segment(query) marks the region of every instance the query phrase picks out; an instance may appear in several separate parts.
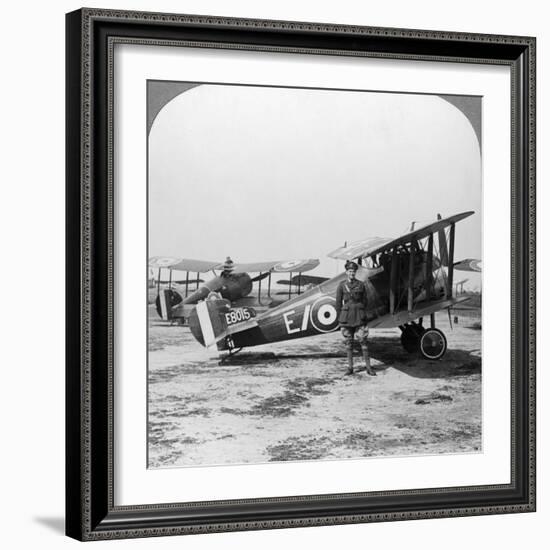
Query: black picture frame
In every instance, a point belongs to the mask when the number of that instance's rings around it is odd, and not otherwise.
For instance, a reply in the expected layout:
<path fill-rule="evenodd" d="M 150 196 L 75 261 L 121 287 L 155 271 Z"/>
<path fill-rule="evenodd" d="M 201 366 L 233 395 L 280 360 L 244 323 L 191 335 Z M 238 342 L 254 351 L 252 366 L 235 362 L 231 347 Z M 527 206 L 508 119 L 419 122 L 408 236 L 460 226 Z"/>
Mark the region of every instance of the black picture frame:
<path fill-rule="evenodd" d="M 80 540 L 91 540 L 293 527 L 535 511 L 535 38 L 306 23 L 88 9 L 82 9 L 66 15 L 67 116 L 66 137 L 66 212 L 67 218 L 66 267 L 66 534 Z M 511 70 L 511 192 L 512 202 L 511 297 L 512 309 L 511 484 L 502 485 L 306 496 L 196 503 L 147 504 L 116 508 L 113 498 L 113 262 L 113 187 L 111 135 L 112 127 L 112 44 L 128 41 L 150 44 L 200 43 L 205 46 L 337 55 L 359 55 L 397 59 L 508 65 Z"/>

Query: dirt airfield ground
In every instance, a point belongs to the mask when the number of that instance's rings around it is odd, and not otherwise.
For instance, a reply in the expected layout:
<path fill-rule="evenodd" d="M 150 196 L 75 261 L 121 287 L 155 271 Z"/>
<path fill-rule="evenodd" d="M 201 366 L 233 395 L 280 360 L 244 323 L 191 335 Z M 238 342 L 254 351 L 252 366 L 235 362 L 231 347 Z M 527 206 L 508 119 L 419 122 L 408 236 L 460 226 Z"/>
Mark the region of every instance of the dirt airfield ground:
<path fill-rule="evenodd" d="M 156 468 L 224 464 L 262 463 L 276 461 L 335 459 L 398 455 L 469 453 L 481 451 L 481 338 L 479 311 L 460 314 L 451 332 L 446 312 L 437 315 L 436 323 L 447 335 L 449 349 L 443 360 L 432 362 L 404 351 L 400 344 L 398 329 L 371 331 L 370 350 L 377 377 L 366 376 L 358 348 L 355 363 L 361 370 L 353 376 L 344 376 L 346 368 L 345 350 L 338 333 L 245 349 L 229 363 L 222 365 L 193 339 L 188 328 L 164 324 L 150 307 L 149 314 L 149 467 Z"/>

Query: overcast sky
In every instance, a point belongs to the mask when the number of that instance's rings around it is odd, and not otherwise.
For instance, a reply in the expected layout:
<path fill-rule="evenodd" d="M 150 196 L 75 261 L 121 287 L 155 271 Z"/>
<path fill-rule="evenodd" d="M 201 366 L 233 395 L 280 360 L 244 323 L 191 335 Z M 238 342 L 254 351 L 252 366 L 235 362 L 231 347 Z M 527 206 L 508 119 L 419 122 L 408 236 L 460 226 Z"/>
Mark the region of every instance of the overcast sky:
<path fill-rule="evenodd" d="M 149 256 L 161 255 L 221 261 L 228 255 L 241 262 L 306 258 L 319 258 L 322 264 L 314 273 L 332 276 L 342 267 L 325 255 L 345 242 L 372 236 L 396 236 L 407 231 L 412 220 L 431 222 L 439 212 L 444 216 L 472 209 L 476 214 L 457 225 L 455 258 L 481 258 L 481 161 L 478 141 L 469 120 L 454 106 L 437 96 L 219 85 L 201 85 L 176 96 L 162 108 L 153 123 L 149 136 Z M 455 277 L 476 279 L 469 273 Z"/>

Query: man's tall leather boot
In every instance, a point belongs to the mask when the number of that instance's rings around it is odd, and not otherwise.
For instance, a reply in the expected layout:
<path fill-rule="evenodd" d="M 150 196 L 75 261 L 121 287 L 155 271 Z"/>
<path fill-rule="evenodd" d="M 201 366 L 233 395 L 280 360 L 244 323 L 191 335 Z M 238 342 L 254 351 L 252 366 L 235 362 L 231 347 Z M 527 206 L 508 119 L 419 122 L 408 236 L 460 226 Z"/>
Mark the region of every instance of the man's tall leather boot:
<path fill-rule="evenodd" d="M 347 350 L 348 368 L 346 375 L 353 375 L 354 371 L 353 370 L 353 350 L 349 349 Z"/>
<path fill-rule="evenodd" d="M 372 376 L 376 376 L 376 372 L 372 367 L 370 362 L 370 358 L 369 354 L 367 350 L 363 350 L 363 357 L 365 361 L 366 371 L 368 375 Z"/>

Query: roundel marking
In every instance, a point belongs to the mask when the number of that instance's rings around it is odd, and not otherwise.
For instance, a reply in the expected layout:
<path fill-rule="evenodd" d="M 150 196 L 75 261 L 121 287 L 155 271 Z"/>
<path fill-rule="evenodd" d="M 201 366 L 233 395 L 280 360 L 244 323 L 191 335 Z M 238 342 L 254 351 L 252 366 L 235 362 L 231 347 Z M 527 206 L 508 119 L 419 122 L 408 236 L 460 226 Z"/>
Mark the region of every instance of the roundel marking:
<path fill-rule="evenodd" d="M 470 268 L 474 271 L 481 271 L 481 267 L 480 263 L 482 263 L 478 260 L 472 260 L 470 263 Z"/>
<path fill-rule="evenodd" d="M 335 306 L 335 298 L 330 296 L 325 295 L 316 300 L 312 306 L 310 314 L 311 325 L 319 332 L 325 333 L 334 331 L 338 326 L 337 312 Z"/>
<path fill-rule="evenodd" d="M 281 271 L 288 270 L 289 270 L 298 266 L 299 266 L 304 263 L 303 260 L 295 260 L 291 261 L 288 261 L 280 263 L 273 267 L 276 271 L 283 270 Z"/>
<path fill-rule="evenodd" d="M 155 258 L 150 264 L 151 266 L 158 267 L 167 267 L 175 264 L 178 263 L 179 259 L 178 258 L 170 257 L 162 257 L 160 258 Z"/>
<path fill-rule="evenodd" d="M 317 316 L 319 323 L 325 326 L 329 326 L 329 325 L 333 324 L 336 318 L 336 311 L 334 307 L 330 304 L 323 304 L 318 310 Z"/>

